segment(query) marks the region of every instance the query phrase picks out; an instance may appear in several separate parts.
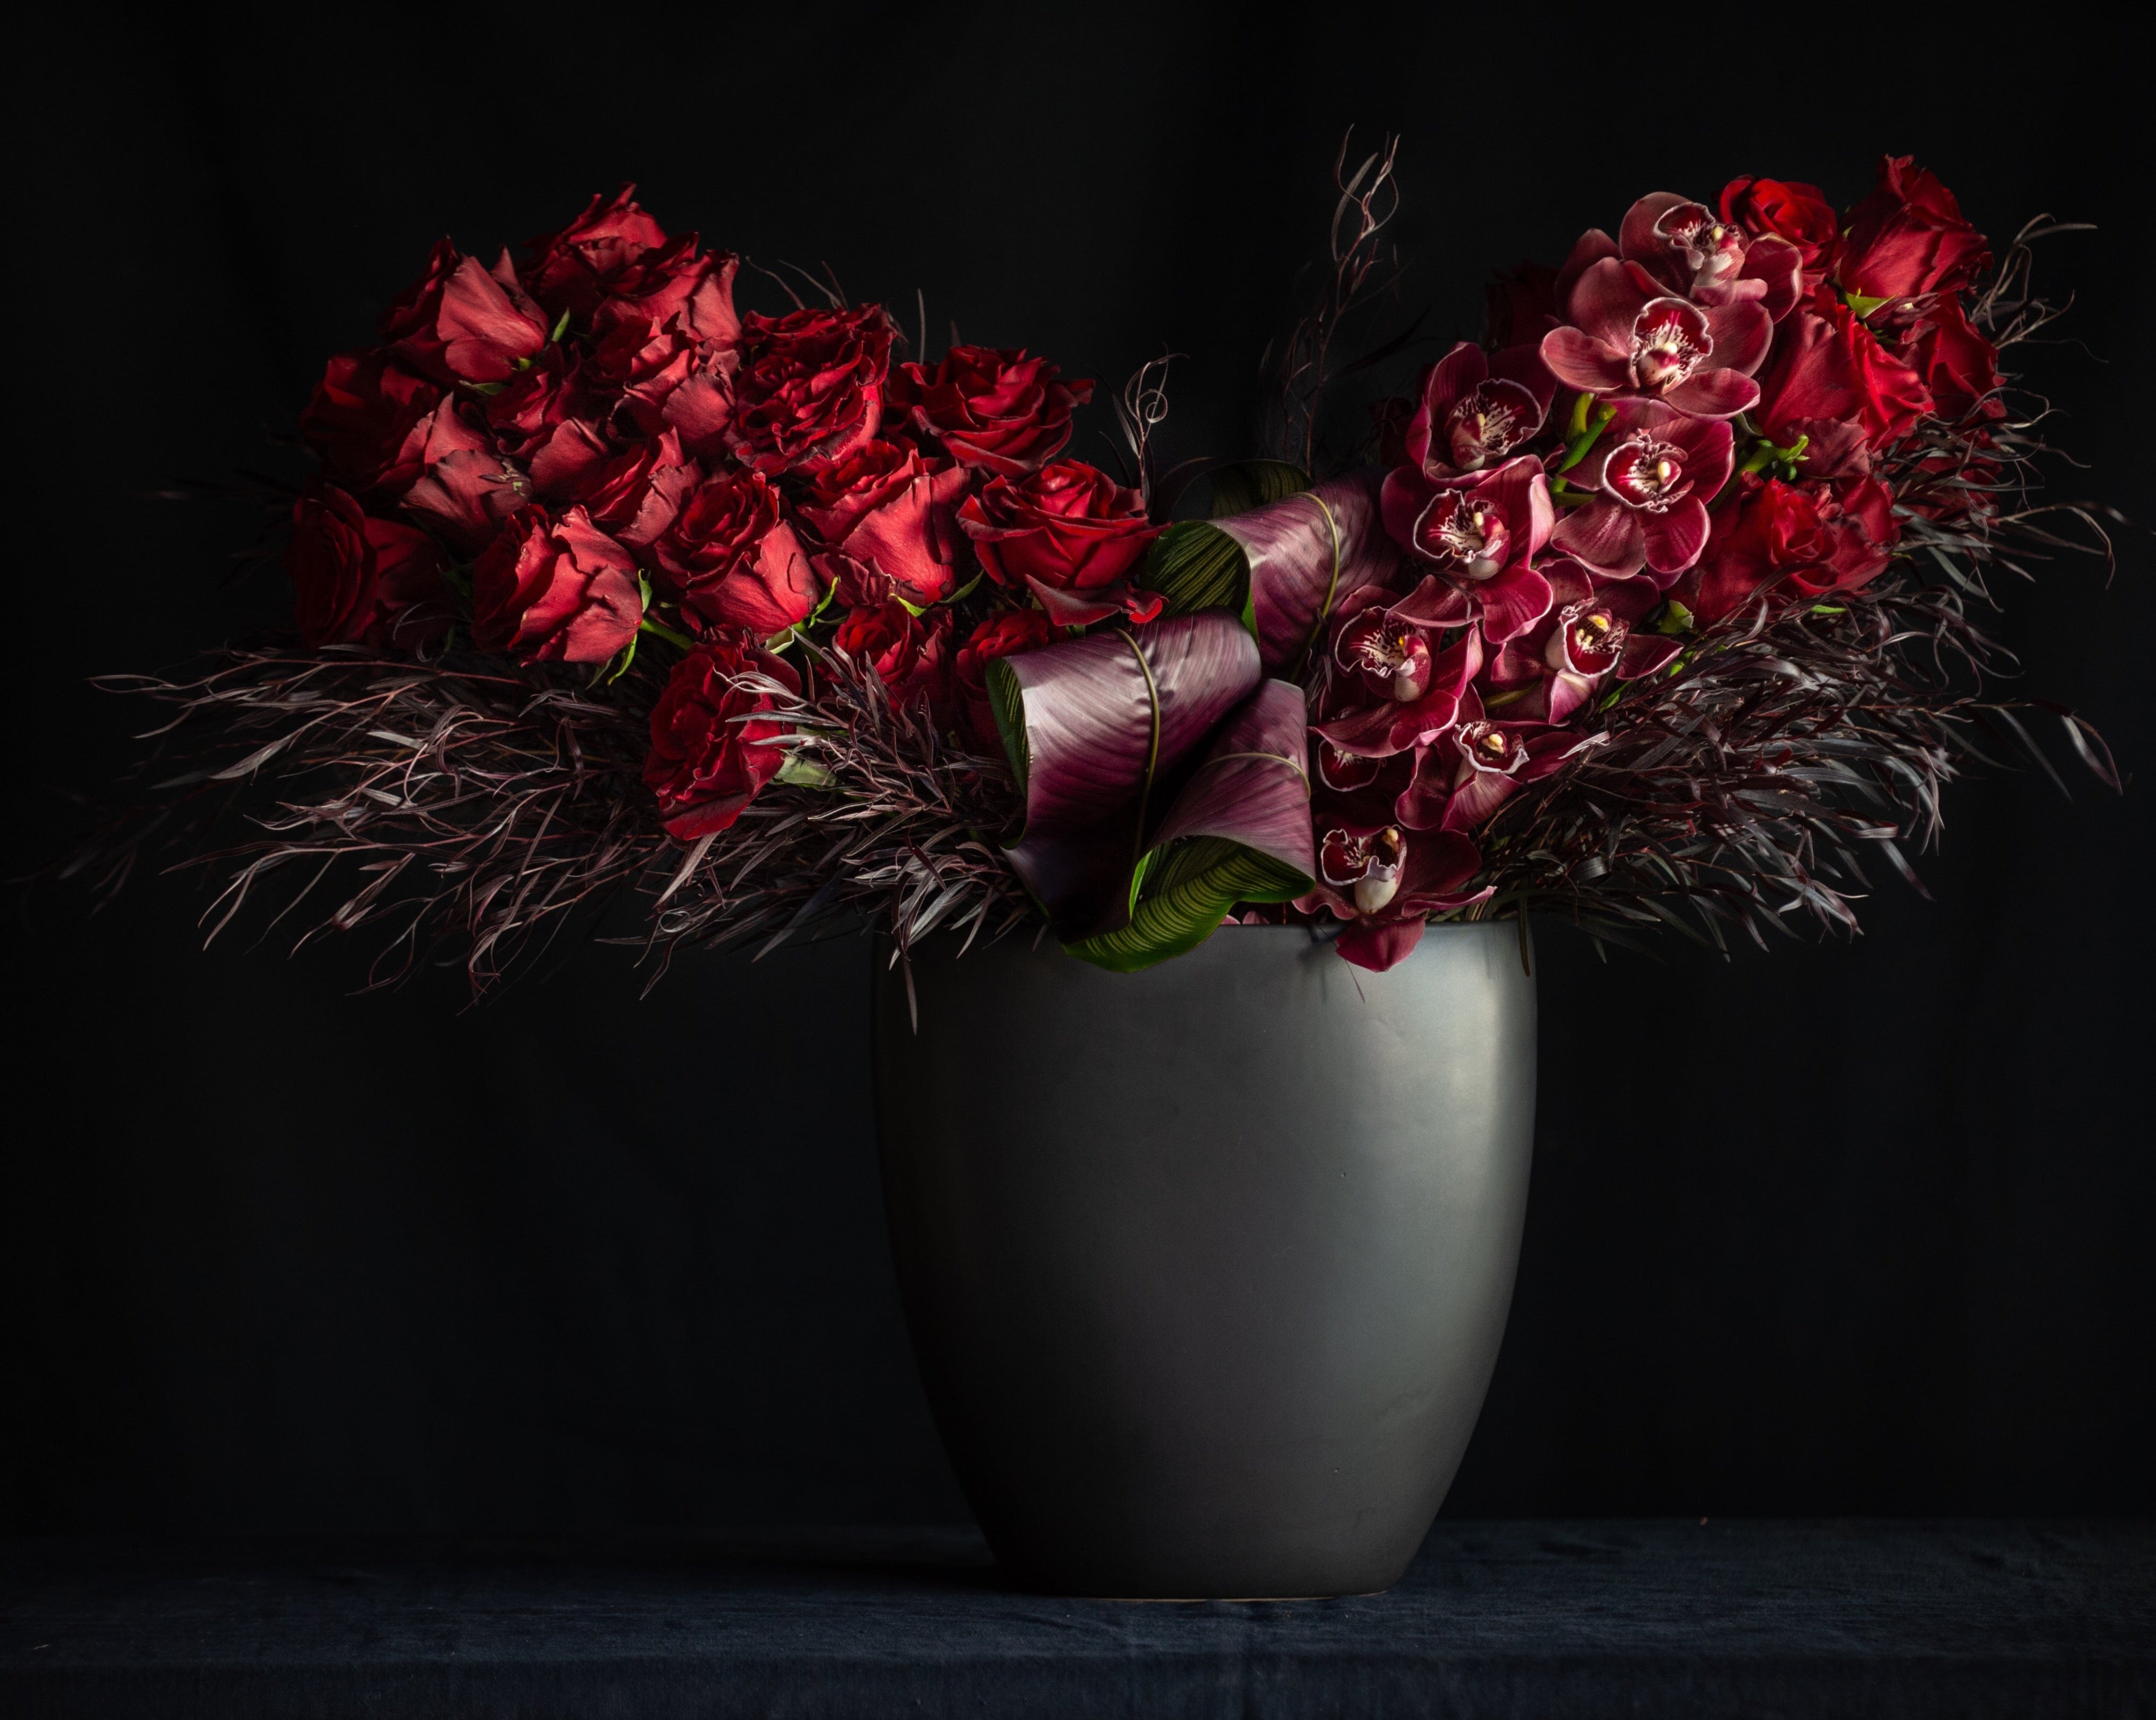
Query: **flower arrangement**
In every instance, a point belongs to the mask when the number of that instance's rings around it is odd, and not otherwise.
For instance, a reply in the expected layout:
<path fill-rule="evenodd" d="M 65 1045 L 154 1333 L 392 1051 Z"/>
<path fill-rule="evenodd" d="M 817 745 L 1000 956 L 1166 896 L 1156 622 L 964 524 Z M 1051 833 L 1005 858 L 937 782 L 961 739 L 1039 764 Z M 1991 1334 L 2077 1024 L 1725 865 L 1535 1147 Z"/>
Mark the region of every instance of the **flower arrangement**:
<path fill-rule="evenodd" d="M 1657 192 L 1578 241 L 1561 268 L 1523 264 L 1491 287 L 1487 336 L 1437 356 L 1336 460 L 1320 429 L 1341 324 L 1369 301 L 1394 187 L 1390 150 L 1343 176 L 1322 293 L 1285 348 L 1269 458 L 1158 467 L 1164 366 L 1148 366 L 1111 402 L 1129 455 L 1114 476 L 1067 451 L 1096 387 L 1024 351 L 909 342 L 886 311 L 830 294 L 771 314 L 738 308 L 739 259 L 664 231 L 625 189 L 491 267 L 444 240 L 367 348 L 332 358 L 300 423 L 321 472 L 287 506 L 297 637 L 224 652 L 195 679 L 113 678 L 179 709 L 171 734 L 198 737 L 157 829 L 196 832 L 235 794 L 251 821 L 213 916 L 218 926 L 274 881 L 321 902 L 314 931 L 385 927 L 406 958 L 456 939 L 475 979 L 603 894 L 645 891 L 651 942 L 778 942 L 866 916 L 905 948 L 941 927 L 973 937 L 1040 921 L 1076 956 L 1130 970 L 1186 952 L 1225 923 L 1306 922 L 1366 968 L 1399 962 L 1432 920 L 1551 911 L 1607 939 L 1670 923 L 1710 937 L 1853 921 L 1868 855 L 1913 878 L 1905 850 L 1935 836 L 1940 788 L 1995 742 L 2033 746 L 2020 714 L 2048 709 L 2092 768 L 2117 781 L 2093 731 L 2070 711 L 1989 693 L 2007 659 L 1971 620 L 1988 570 L 2064 545 L 2054 515 L 2101 528 L 2087 506 L 2031 501 L 2041 406 L 2014 393 L 1999 357 L 2055 314 L 2029 290 L 2030 226 L 1999 261 L 1933 175 L 1899 157 L 1845 215 L 1810 184 L 1743 177 L 1710 203 Z M 116 882 L 145 840 L 140 824 L 84 860 Z M 1210 480 L 1207 516 L 1176 517 L 1199 476 Z M 1360 361 L 1406 362 L 1404 336 Z"/>

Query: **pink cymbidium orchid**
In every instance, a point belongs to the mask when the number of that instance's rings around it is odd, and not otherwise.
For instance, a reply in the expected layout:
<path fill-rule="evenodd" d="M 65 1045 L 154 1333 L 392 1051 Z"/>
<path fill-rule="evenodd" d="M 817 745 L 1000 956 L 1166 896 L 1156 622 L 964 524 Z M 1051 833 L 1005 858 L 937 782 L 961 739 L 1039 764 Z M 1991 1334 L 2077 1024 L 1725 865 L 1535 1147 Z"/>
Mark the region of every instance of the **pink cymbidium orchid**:
<path fill-rule="evenodd" d="M 1547 570 L 1557 598 L 1552 614 L 1528 634 L 1512 643 L 1488 663 L 1473 698 L 1493 714 L 1501 711 L 1507 721 L 1562 724 L 1570 720 L 1605 680 L 1629 680 L 1656 672 L 1677 655 L 1681 644 L 1676 639 L 1640 630 L 1640 624 L 1659 604 L 1661 594 L 1650 579 L 1602 579 L 1576 562 L 1559 560 Z M 1471 720 L 1463 700 L 1462 725 Z"/>
<path fill-rule="evenodd" d="M 1375 827 L 1338 824 L 1327 828 L 1318 845 L 1319 880 L 1316 888 L 1294 903 L 1305 914 L 1328 910 L 1338 919 L 1351 922 L 1335 945 L 1343 959 L 1379 972 L 1405 957 L 1419 942 L 1427 916 L 1451 912 L 1487 899 L 1493 889 L 1468 887 L 1482 865 L 1481 853 L 1471 840 L 1453 831 L 1406 831 L 1395 825 Z"/>
<path fill-rule="evenodd" d="M 1779 321 L 1794 306 L 1802 291 L 1803 257 L 1798 246 L 1774 235 L 1752 236 L 1734 222 L 1724 222 L 1708 207 L 1670 193 L 1655 193 L 1637 201 L 1625 216 L 1618 239 L 1622 259 L 1637 263 L 1668 289 L 1706 307 L 1749 301 L 1758 303 L 1774 321 Z"/>
<path fill-rule="evenodd" d="M 1387 532 L 1419 563 L 1467 594 L 1476 606 L 1483 632 L 1494 645 L 1525 630 L 1547 613 L 1549 588 L 1531 564 L 1548 541 L 1555 520 L 1546 474 L 1540 460 L 1523 454 L 1495 468 L 1467 476 L 1439 482 L 1413 465 L 1395 468 L 1384 480 L 1379 506 Z"/>
<path fill-rule="evenodd" d="M 1756 404 L 1760 392 L 1751 375 L 1768 354 L 1774 324 L 1763 305 L 1749 299 L 1708 306 L 1668 292 L 1638 263 L 1606 257 L 1584 270 L 1566 307 L 1570 323 L 1550 331 L 1543 338 L 1540 356 L 1561 383 L 1599 396 L 1655 399 L 1693 418 L 1727 418 Z"/>
<path fill-rule="evenodd" d="M 1698 560 L 1707 543 L 1709 526 L 1707 506 L 1728 480 L 1733 468 L 1733 437 L 1724 421 L 1688 417 L 1645 400 L 1618 402 L 1615 416 L 1585 460 L 1564 475 L 1568 485 L 1590 492 L 1594 499 L 1570 511 L 1553 531 L 1553 543 L 1600 575 L 1624 578 L 1646 569 L 1664 588 Z"/>
<path fill-rule="evenodd" d="M 1334 660 L 1344 666 L 1350 661 L 1348 639 L 1383 638 L 1383 629 L 1399 629 L 1402 634 L 1414 636 L 1412 660 L 1428 664 L 1414 670 L 1417 680 L 1401 685 L 1401 691 L 1419 686 L 1412 697 L 1381 693 L 1377 701 L 1314 726 L 1318 737 L 1340 754 L 1353 757 L 1384 758 L 1426 743 L 1448 730 L 1458 718 L 1460 696 L 1483 666 L 1484 653 L 1480 632 L 1468 629 L 1453 645 L 1429 657 L 1429 639 L 1412 624 L 1395 621 L 1396 613 L 1373 609 L 1350 619 L 1341 629 Z M 1367 690 L 1378 671 L 1358 664 L 1353 670 L 1358 680 L 1347 685 L 1355 691 Z"/>
<path fill-rule="evenodd" d="M 1498 356 L 1502 369 L 1520 369 L 1521 375 L 1492 374 L 1492 361 L 1476 344 L 1462 341 L 1423 373 L 1419 388 L 1419 398 L 1404 435 L 1405 459 L 1433 480 L 1441 481 L 1478 472 L 1499 464 L 1540 431 L 1552 398 L 1552 380 L 1542 365 L 1516 362 L 1532 357 L 1532 349 L 1520 347 Z"/>
<path fill-rule="evenodd" d="M 1409 830 L 1464 833 L 1483 824 L 1523 786 L 1551 775 L 1577 754 L 1603 742 L 1601 735 L 1582 735 L 1543 721 L 1498 721 L 1481 718 L 1466 721 L 1419 754 L 1414 776 L 1396 801 L 1395 817 Z"/>

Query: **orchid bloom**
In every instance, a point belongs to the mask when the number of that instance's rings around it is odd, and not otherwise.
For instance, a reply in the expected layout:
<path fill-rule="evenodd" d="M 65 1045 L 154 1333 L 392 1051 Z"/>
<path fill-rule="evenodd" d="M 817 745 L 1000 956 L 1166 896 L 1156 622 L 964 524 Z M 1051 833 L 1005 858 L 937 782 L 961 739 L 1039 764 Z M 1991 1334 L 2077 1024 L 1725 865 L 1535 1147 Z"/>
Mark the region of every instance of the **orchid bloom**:
<path fill-rule="evenodd" d="M 1491 470 L 1440 482 L 1416 466 L 1399 466 L 1386 476 L 1380 495 L 1380 511 L 1388 533 L 1419 562 L 1471 597 L 1477 606 L 1483 632 L 1495 644 L 1528 629 L 1548 611 L 1548 589 L 1531 563 L 1547 543 L 1554 525 L 1554 511 L 1543 464 L 1531 455 L 1522 455 Z"/>
<path fill-rule="evenodd" d="M 1640 264 L 1606 257 L 1587 268 L 1573 290 L 1568 307 L 1570 323 L 1548 331 L 1540 347 L 1543 361 L 1562 383 L 1594 395 L 1658 400 L 1687 416 L 1724 419 L 1751 408 L 1760 396 L 1752 375 L 1766 356 L 1772 339 L 1773 321 L 1763 305 L 1749 299 L 1707 306 L 1665 291 Z"/>
<path fill-rule="evenodd" d="M 1802 290 L 1803 253 L 1789 241 L 1770 235 L 1753 237 L 1735 223 L 1725 221 L 1704 205 L 1669 193 L 1655 193 L 1637 201 L 1625 217 L 1618 238 L 1623 259 L 1637 263 L 1676 293 L 1707 307 L 1756 301 L 1778 322 L 1795 305 Z"/>
<path fill-rule="evenodd" d="M 1472 717 L 1419 754 L 1412 779 L 1395 799 L 1394 817 L 1409 830 L 1464 833 L 1485 824 L 1523 786 L 1551 775 L 1574 757 L 1605 742 L 1602 734 L 1583 735 L 1543 721 L 1496 721 L 1481 716 L 1478 701 Z"/>
<path fill-rule="evenodd" d="M 1328 909 L 1338 919 L 1352 922 L 1335 945 L 1341 957 L 1358 965 L 1381 972 L 1405 957 L 1419 940 L 1426 916 L 1453 912 L 1490 897 L 1492 886 L 1471 891 L 1468 886 L 1481 865 L 1481 855 L 1471 840 L 1453 831 L 1406 831 L 1396 825 L 1378 827 L 1344 824 L 1327 828 L 1318 845 L 1318 886 L 1294 905 L 1306 914 Z"/>
<path fill-rule="evenodd" d="M 1733 435 L 1727 422 L 1686 416 L 1645 401 L 1625 401 L 1599 443 L 1581 465 L 1566 475 L 1568 483 L 1593 493 L 1593 500 L 1568 513 L 1552 533 L 1553 544 L 1604 577 L 1625 578 L 1646 568 L 1664 588 L 1697 561 L 1707 544 L 1709 524 L 1706 503 L 1726 485 L 1733 467 Z"/>
<path fill-rule="evenodd" d="M 1550 402 L 1523 377 L 1491 375 L 1491 362 L 1478 346 L 1463 341 L 1423 373 L 1419 404 L 1404 433 L 1404 455 L 1431 480 L 1440 481 L 1478 472 L 1499 463 L 1540 431 Z"/>
<path fill-rule="evenodd" d="M 1378 701 L 1315 726 L 1317 735 L 1342 755 L 1381 759 L 1424 744 L 1448 730 L 1457 719 L 1460 697 L 1484 663 L 1481 634 L 1470 628 L 1454 645 L 1431 656 L 1427 637 L 1411 619 L 1401 620 L 1399 608 L 1383 611 L 1373 605 L 1342 625 L 1335 649 L 1335 662 L 1357 675 L 1360 686 L 1378 692 Z"/>
<path fill-rule="evenodd" d="M 1660 604 L 1660 592 L 1649 579 L 1602 579 L 1576 562 L 1559 560 L 1547 570 L 1556 598 L 1552 615 L 1529 634 L 1507 645 L 1486 667 L 1476 701 L 1513 721 L 1564 724 L 1605 680 L 1627 680 L 1646 675 L 1665 666 L 1681 647 L 1677 639 L 1639 630 L 1640 623 Z M 1472 720 L 1464 709 L 1462 722 Z"/>

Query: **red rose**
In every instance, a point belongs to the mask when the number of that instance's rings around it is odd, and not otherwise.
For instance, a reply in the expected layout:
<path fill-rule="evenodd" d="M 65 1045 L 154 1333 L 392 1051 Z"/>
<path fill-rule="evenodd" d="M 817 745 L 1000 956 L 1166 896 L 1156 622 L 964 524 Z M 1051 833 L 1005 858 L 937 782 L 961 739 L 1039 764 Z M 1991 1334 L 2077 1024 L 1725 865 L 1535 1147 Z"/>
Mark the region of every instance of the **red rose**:
<path fill-rule="evenodd" d="M 667 529 L 652 542 L 649 552 L 661 585 L 679 598 L 687 623 L 697 630 L 744 628 L 759 638 L 768 638 L 806 619 L 817 607 L 822 590 L 798 539 L 783 517 L 777 489 L 758 471 L 735 471 L 709 477 L 687 496 Z"/>
<path fill-rule="evenodd" d="M 874 608 L 855 608 L 839 624 L 833 643 L 855 661 L 872 667 L 896 707 L 925 697 L 933 711 L 940 712 L 947 700 L 950 619 L 947 611 L 919 618 L 895 600 Z"/>
<path fill-rule="evenodd" d="M 835 553 L 824 557 L 829 577 L 844 582 L 842 594 L 857 608 L 880 603 L 896 593 L 921 608 L 949 596 L 957 586 L 955 564 L 960 540 L 955 521 L 955 508 L 969 480 L 963 469 L 931 466 L 910 444 L 877 440 L 814 475 L 800 511 Z"/>
<path fill-rule="evenodd" d="M 611 200 L 595 193 L 581 215 L 560 231 L 531 239 L 522 276 L 531 295 L 552 313 L 567 310 L 587 319 L 613 285 L 643 254 L 666 243 L 667 235 L 659 223 L 633 201 L 634 184 L 624 184 Z"/>
<path fill-rule="evenodd" d="M 1020 479 L 997 477 L 967 501 L 957 516 L 990 579 L 1021 594 L 1029 589 L 1055 619 L 1065 625 L 1082 625 L 1124 609 L 1136 620 L 1147 620 L 1158 614 L 1162 599 L 1125 589 L 1125 578 L 1163 528 L 1148 522 L 1139 492 L 1118 487 L 1106 475 L 1082 462 L 1064 460 Z"/>
<path fill-rule="evenodd" d="M 666 421 L 665 406 L 675 393 L 705 365 L 704 351 L 691 332 L 676 324 L 663 329 L 654 325 L 621 323 L 612 329 L 594 349 L 588 368 L 595 385 L 615 399 L 613 414 L 644 434 L 654 434 Z"/>
<path fill-rule="evenodd" d="M 424 435 L 418 429 L 441 398 L 439 388 L 377 350 L 342 354 L 332 358 L 300 419 L 300 438 L 334 475 L 353 489 L 399 492 L 421 475 Z"/>
<path fill-rule="evenodd" d="M 1064 383 L 1056 367 L 1040 358 L 1029 358 L 1023 350 L 953 346 L 932 371 L 921 363 L 905 363 L 890 381 L 891 406 L 909 414 L 916 429 L 937 439 L 959 465 L 1006 476 L 1036 470 L 1052 458 L 1070 439 L 1071 408 L 1091 399 L 1093 385 L 1090 379 Z"/>
<path fill-rule="evenodd" d="M 596 524 L 626 544 L 640 549 L 651 544 L 673 522 L 684 500 L 702 477 L 701 468 L 685 456 L 675 434 L 671 430 L 629 444 L 587 475 L 569 498 L 583 503 Z"/>
<path fill-rule="evenodd" d="M 1002 757 L 1002 742 L 984 680 L 988 664 L 998 658 L 1021 654 L 1052 643 L 1056 636 L 1055 626 L 1040 609 L 1028 608 L 1004 612 L 981 623 L 957 653 L 952 667 L 952 693 L 963 733 L 990 757 Z"/>
<path fill-rule="evenodd" d="M 491 275 L 475 258 L 459 258 L 446 239 L 437 246 L 425 276 L 391 309 L 382 326 L 399 355 L 415 367 L 444 382 L 504 383 L 517 372 L 517 361 L 534 359 L 546 346 L 550 328 L 542 311 L 526 295 L 505 253 Z"/>
<path fill-rule="evenodd" d="M 1905 436 L 1933 403 L 1922 377 L 1882 345 L 1855 312 L 1829 290 L 1821 287 L 1782 324 L 1768 366 L 1761 377 L 1761 397 L 1754 418 L 1775 444 L 1791 446 L 1799 434 L 1811 437 L 1805 469 L 1812 475 L 1834 475 L 1861 467 L 1864 449 L 1876 449 Z"/>
<path fill-rule="evenodd" d="M 694 234 L 670 241 L 660 226 L 633 201 L 634 185 L 625 185 L 609 200 L 595 194 L 583 213 L 565 229 L 531 240 L 522 278 L 532 297 L 553 316 L 567 311 L 602 330 L 627 321 L 644 331 L 685 312 L 690 331 L 701 341 L 731 342 L 739 331 L 731 292 L 739 259 L 729 254 L 701 254 Z"/>
<path fill-rule="evenodd" d="M 1810 285 L 1831 270 L 1840 245 L 1840 225 L 1835 208 L 1816 186 L 1745 176 L 1732 181 L 1722 192 L 1718 210 L 1723 221 L 1738 225 L 1752 234 L 1779 237 L 1797 247 Z"/>
<path fill-rule="evenodd" d="M 1961 215 L 1955 198 L 1930 172 L 1912 167 L 1912 157 L 1882 157 L 1874 193 L 1852 211 L 1837 277 L 1845 290 L 1869 299 L 1887 300 L 1959 290 L 1990 264 L 1987 239 Z"/>
<path fill-rule="evenodd" d="M 785 762 L 786 748 L 764 743 L 788 732 L 783 724 L 768 721 L 737 721 L 747 713 L 773 710 L 777 701 L 770 692 L 744 691 L 732 679 L 753 670 L 798 691 L 799 678 L 789 665 L 742 639 L 718 639 L 702 644 L 676 665 L 651 715 L 651 748 L 644 768 L 644 781 L 656 796 L 669 834 L 689 842 L 726 829 Z"/>
<path fill-rule="evenodd" d="M 743 319 L 737 368 L 732 381 L 732 413 L 726 432 L 735 453 L 746 462 L 773 475 L 791 467 L 840 460 L 874 438 L 880 421 L 886 377 L 894 329 L 880 306 L 856 309 L 798 311 L 775 318 L 752 313 Z"/>
<path fill-rule="evenodd" d="M 295 587 L 295 615 L 306 648 L 362 642 L 414 647 L 439 634 L 451 621 L 439 548 L 426 534 L 409 526 L 367 515 L 350 494 L 325 483 L 312 488 L 295 503 L 285 565 Z"/>
<path fill-rule="evenodd" d="M 475 642 L 482 650 L 506 652 L 521 662 L 604 663 L 634 638 L 642 620 L 642 597 L 634 562 L 626 550 L 597 528 L 580 506 L 554 521 L 536 507 L 513 519 L 475 562 L 471 576 Z"/>
<path fill-rule="evenodd" d="M 1891 492 L 1879 480 L 1866 478 L 1835 485 L 1794 485 L 1768 479 L 1738 506 L 1717 510 L 1708 547 L 1698 567 L 1679 585 L 1676 595 L 1702 622 L 1721 620 L 1768 583 L 1785 578 L 1794 591 L 1810 596 L 1860 588 L 1884 571 L 1900 533 L 1892 516 Z"/>
<path fill-rule="evenodd" d="M 475 405 L 506 454 L 527 461 L 544 448 L 559 427 L 588 405 L 578 363 L 558 345 L 552 345 L 526 369 L 519 372 L 497 392 L 481 397 Z"/>
<path fill-rule="evenodd" d="M 524 473 L 504 455 L 491 437 L 468 418 L 455 398 L 445 398 L 414 434 L 424 433 L 417 449 L 423 473 L 405 492 L 401 505 L 443 536 L 454 549 L 470 554 L 493 542 L 503 522 L 528 502 L 531 484 Z"/>
<path fill-rule="evenodd" d="M 1901 354 L 1923 379 L 1942 416 L 1958 423 L 1981 406 L 1982 416 L 1991 419 L 2005 416 L 2005 406 L 1995 395 L 2001 379 L 1996 369 L 1997 349 L 1969 323 L 1958 295 L 1942 294 L 1908 331 Z"/>

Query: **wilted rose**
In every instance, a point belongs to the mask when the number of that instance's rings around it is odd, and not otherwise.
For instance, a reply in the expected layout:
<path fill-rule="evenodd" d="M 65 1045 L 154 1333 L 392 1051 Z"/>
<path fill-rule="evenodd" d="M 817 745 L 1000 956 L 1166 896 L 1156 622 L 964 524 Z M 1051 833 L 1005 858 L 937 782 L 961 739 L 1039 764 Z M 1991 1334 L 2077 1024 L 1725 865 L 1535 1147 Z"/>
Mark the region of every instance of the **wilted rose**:
<path fill-rule="evenodd" d="M 352 490 L 399 493 L 421 475 L 424 434 L 418 428 L 440 400 L 440 387 L 376 349 L 340 355 L 331 359 L 300 419 L 300 439 L 322 460 L 331 474 Z"/>
<path fill-rule="evenodd" d="M 475 553 L 493 542 L 502 523 L 529 501 L 531 489 L 526 474 L 505 455 L 489 432 L 470 418 L 456 398 L 448 396 L 414 432 L 421 474 L 404 492 L 401 506 L 463 553 Z"/>
<path fill-rule="evenodd" d="M 800 511 L 834 553 L 825 558 L 829 572 L 841 584 L 841 596 L 858 607 L 879 604 L 895 593 L 920 608 L 949 596 L 957 585 L 955 566 L 962 541 L 954 515 L 969 479 L 962 468 L 927 462 L 909 443 L 876 440 L 814 474 Z"/>
<path fill-rule="evenodd" d="M 459 257 L 446 238 L 438 244 L 425 275 L 393 308 L 383 321 L 382 331 L 407 363 L 440 380 L 484 384 L 507 382 L 524 362 L 536 358 L 546 345 L 550 330 L 543 312 L 525 293 L 505 252 L 491 274 L 475 258 Z"/>

